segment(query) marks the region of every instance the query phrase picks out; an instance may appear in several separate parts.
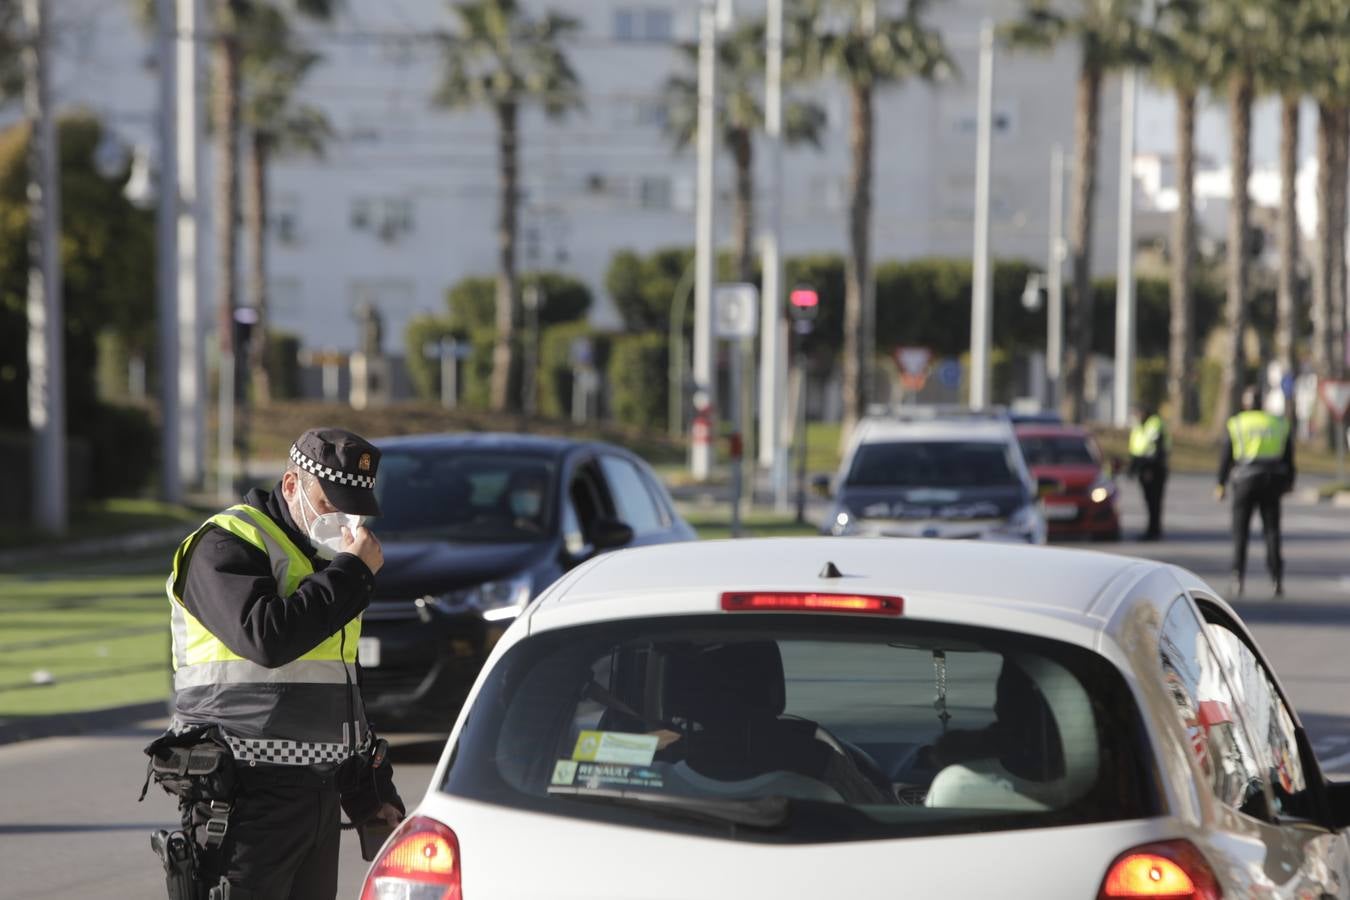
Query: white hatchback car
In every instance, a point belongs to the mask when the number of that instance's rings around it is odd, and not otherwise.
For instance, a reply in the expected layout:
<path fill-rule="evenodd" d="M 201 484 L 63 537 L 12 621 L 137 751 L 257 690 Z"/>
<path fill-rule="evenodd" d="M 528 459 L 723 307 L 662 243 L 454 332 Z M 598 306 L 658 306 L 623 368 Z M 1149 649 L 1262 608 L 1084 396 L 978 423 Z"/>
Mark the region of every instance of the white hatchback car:
<path fill-rule="evenodd" d="M 1173 566 L 1081 551 L 968 542 L 808 538 L 667 545 L 608 554 L 566 575 L 531 605 L 495 647 L 451 735 L 426 797 L 386 843 L 367 875 L 362 898 L 649 900 L 780 897 L 1291 898 L 1350 897 L 1350 793 L 1324 781 L 1297 717 L 1243 624 L 1200 579 Z"/>

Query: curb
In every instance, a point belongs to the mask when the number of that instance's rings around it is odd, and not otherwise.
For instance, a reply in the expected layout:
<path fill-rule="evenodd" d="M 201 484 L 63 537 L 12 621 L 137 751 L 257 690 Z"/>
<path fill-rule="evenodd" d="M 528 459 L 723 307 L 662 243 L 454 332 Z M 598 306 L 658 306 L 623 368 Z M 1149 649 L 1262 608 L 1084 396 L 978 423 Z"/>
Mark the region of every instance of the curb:
<path fill-rule="evenodd" d="M 141 532 L 119 537 L 95 539 L 48 546 L 24 548 L 0 552 L 0 567 L 5 567 L 49 560 L 66 560 L 175 546 L 192 530 L 186 526 L 168 529 Z"/>
<path fill-rule="evenodd" d="M 150 719 L 167 717 L 166 699 L 86 712 L 40 716 L 19 717 L 7 720 L 0 720 L 0 745 L 42 738 L 79 735 L 92 731 L 107 730 L 130 725 Z"/>

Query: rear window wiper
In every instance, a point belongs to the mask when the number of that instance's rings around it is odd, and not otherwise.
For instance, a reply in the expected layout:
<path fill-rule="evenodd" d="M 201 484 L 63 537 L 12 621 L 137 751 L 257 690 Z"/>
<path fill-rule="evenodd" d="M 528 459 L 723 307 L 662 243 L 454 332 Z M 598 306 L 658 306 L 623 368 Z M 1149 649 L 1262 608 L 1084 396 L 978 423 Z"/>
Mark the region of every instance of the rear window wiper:
<path fill-rule="evenodd" d="M 596 788 L 551 786 L 547 792 L 552 796 L 560 796 L 580 800 L 643 808 L 702 820 L 768 829 L 782 826 L 789 820 L 790 802 L 786 797 L 777 795 L 751 799 L 721 799 L 694 797 L 614 788 Z"/>

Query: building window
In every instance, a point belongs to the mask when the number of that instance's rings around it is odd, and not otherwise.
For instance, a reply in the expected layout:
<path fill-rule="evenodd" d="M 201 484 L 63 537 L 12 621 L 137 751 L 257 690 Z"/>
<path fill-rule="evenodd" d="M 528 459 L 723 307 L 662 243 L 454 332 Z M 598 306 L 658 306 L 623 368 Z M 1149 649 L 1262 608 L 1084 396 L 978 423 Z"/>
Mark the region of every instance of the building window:
<path fill-rule="evenodd" d="M 300 224 L 301 202 L 299 197 L 295 195 L 282 195 L 277 198 L 271 216 L 271 224 L 277 241 L 284 246 L 293 246 L 299 243 L 300 235 Z"/>
<path fill-rule="evenodd" d="M 643 176 L 638 179 L 637 186 L 637 192 L 638 206 L 643 209 L 652 210 L 669 210 L 672 206 L 672 182 L 668 176 Z"/>
<path fill-rule="evenodd" d="M 362 231 L 370 229 L 373 217 L 373 202 L 369 197 L 352 198 L 350 210 L 350 225 L 353 230 Z"/>
<path fill-rule="evenodd" d="M 674 38 L 673 15 L 670 9 L 665 7 L 622 7 L 615 10 L 614 21 L 614 39 L 620 42 L 669 42 Z"/>

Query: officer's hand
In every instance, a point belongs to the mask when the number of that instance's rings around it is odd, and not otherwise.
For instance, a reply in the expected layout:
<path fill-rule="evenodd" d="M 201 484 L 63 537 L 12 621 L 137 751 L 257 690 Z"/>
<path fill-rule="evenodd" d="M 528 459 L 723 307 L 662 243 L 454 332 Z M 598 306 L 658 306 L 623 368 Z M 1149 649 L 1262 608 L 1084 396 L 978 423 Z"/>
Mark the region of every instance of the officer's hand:
<path fill-rule="evenodd" d="M 343 552 L 347 552 L 355 555 L 363 561 L 373 574 L 377 573 L 383 564 L 383 556 L 382 547 L 379 541 L 369 529 L 364 526 L 358 526 L 355 532 L 351 532 L 344 526 L 342 530 L 343 542 Z"/>
<path fill-rule="evenodd" d="M 385 802 L 376 814 L 376 818 L 382 821 L 391 828 L 395 827 L 403 820 L 404 816 L 397 807 L 390 803 Z"/>
<path fill-rule="evenodd" d="M 1222 484 L 1214 486 L 1213 494 L 1216 501 L 1222 502 L 1226 496 L 1226 486 Z"/>

